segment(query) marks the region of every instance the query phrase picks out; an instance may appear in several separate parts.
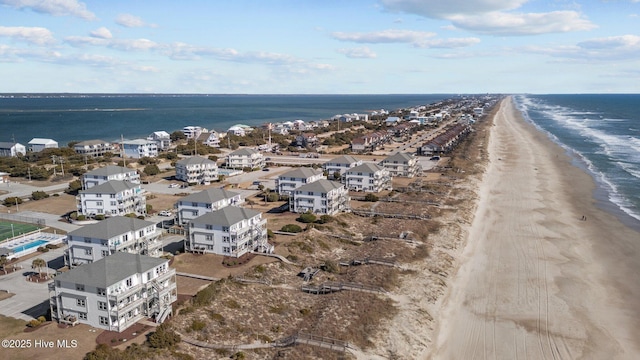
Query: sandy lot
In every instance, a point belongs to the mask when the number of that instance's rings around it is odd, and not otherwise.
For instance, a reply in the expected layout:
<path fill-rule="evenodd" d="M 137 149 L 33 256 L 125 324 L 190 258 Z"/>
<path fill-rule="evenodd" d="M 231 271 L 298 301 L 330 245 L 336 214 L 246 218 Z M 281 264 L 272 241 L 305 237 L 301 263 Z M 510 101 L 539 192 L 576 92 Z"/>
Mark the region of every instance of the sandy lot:
<path fill-rule="evenodd" d="M 525 358 L 538 359 L 636 359 L 640 354 L 638 299 L 640 295 L 640 285 L 636 280 L 624 281 L 628 274 L 638 273 L 640 269 L 639 246 L 640 234 L 622 225 L 617 219 L 595 207 L 592 200 L 593 182 L 589 176 L 571 165 L 562 150 L 520 118 L 509 101 L 504 101 L 496 117 L 489 146 L 490 162 L 480 189 L 480 201 L 468 238 L 468 244 L 460 258 L 462 265 L 450 287 L 442 312 L 438 317 L 437 338 L 434 348 L 424 352 L 423 357 L 438 359 L 469 359 L 478 358 L 509 359 Z"/>

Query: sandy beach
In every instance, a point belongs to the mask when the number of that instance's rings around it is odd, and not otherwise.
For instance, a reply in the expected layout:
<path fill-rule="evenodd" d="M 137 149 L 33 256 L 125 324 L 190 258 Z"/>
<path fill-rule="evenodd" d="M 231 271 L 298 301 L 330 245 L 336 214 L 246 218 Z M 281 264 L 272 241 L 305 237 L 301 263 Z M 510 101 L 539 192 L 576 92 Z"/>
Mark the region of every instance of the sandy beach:
<path fill-rule="evenodd" d="M 640 282 L 636 276 L 640 271 L 640 233 L 624 226 L 618 219 L 597 207 L 593 199 L 594 183 L 590 176 L 573 165 L 564 151 L 523 119 L 513 105 L 510 97 L 502 102 L 494 120 L 489 143 L 489 163 L 479 189 L 479 202 L 468 235 L 467 243 L 459 260 L 460 267 L 449 285 L 449 291 L 443 299 L 441 312 L 437 315 L 434 342 L 425 357 L 436 359 L 637 359 L 640 355 Z"/>

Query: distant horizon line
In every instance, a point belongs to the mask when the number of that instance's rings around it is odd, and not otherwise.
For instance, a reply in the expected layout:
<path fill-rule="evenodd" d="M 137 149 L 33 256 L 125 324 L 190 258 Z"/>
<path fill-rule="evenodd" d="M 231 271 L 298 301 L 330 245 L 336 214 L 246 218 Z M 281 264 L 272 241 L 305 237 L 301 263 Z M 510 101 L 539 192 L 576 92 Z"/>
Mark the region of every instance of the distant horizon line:
<path fill-rule="evenodd" d="M 420 95 L 438 95 L 459 96 L 472 95 L 476 96 L 481 95 L 638 95 L 639 93 L 619 92 L 621 93 L 611 92 L 604 93 L 592 92 L 572 93 L 568 92 L 564 93 L 504 93 L 500 92 L 496 93 L 487 92 L 479 93 L 386 93 L 292 93 L 276 93 L 272 94 L 268 93 L 179 93 L 123 92 L 0 92 L 0 97 L 22 95 L 71 96 L 146 96 L 397 96 Z"/>

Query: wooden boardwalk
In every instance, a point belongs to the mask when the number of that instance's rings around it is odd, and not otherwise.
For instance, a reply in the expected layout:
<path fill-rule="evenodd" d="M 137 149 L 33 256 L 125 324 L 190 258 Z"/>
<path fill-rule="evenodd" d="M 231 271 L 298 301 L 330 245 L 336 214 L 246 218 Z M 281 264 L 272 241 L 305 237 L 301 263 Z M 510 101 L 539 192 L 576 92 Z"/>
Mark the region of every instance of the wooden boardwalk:
<path fill-rule="evenodd" d="M 326 294 L 345 290 L 365 292 L 372 293 L 380 293 L 385 294 L 388 292 L 384 289 L 379 287 L 356 283 L 342 282 L 326 282 L 316 286 L 314 285 L 302 285 L 301 290 L 308 293 L 317 295 L 322 294 Z"/>

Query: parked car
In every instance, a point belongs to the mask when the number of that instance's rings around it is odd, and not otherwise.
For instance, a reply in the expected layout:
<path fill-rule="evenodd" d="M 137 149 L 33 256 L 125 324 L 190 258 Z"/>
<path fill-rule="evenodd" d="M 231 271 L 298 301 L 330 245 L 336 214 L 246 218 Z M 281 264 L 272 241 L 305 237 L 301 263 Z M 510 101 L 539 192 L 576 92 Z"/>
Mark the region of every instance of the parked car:
<path fill-rule="evenodd" d="M 169 188 L 177 188 L 179 185 L 176 183 L 171 183 L 169 186 Z"/>
<path fill-rule="evenodd" d="M 169 217 L 173 215 L 171 211 L 167 210 L 162 210 L 164 211 L 160 211 L 159 214 L 161 216 L 165 216 Z"/>

